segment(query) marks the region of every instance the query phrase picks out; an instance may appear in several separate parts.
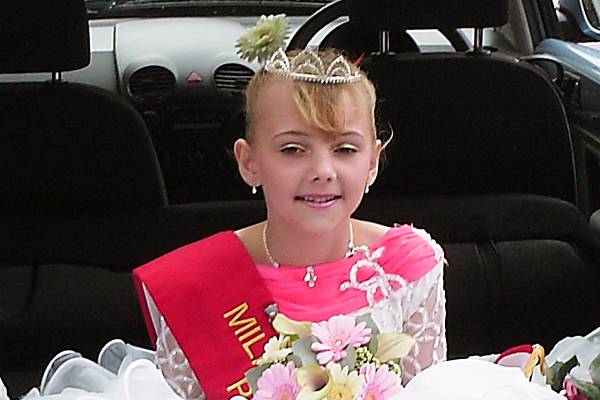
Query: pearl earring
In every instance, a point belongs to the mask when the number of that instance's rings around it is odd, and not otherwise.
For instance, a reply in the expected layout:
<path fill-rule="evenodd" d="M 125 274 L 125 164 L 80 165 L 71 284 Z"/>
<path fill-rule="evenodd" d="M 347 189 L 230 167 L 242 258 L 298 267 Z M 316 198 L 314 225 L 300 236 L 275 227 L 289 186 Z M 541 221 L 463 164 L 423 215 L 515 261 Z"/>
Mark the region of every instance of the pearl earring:
<path fill-rule="evenodd" d="M 258 194 L 257 193 L 257 187 L 254 185 L 252 185 L 251 193 L 254 195 Z"/>
<path fill-rule="evenodd" d="M 369 193 L 370 187 L 368 184 L 365 189 L 364 193 L 367 194 Z"/>

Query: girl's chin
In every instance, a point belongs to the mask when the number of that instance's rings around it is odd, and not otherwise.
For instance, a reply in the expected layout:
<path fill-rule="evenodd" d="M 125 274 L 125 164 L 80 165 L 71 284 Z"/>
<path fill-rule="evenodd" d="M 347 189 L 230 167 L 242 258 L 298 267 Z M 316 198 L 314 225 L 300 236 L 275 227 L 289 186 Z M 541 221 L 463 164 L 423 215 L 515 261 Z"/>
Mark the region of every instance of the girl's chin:
<path fill-rule="evenodd" d="M 313 236 L 330 235 L 335 232 L 337 227 L 343 227 L 345 233 L 350 222 L 350 217 L 347 215 L 330 215 L 326 217 L 322 216 L 308 215 L 310 216 L 305 215 L 295 222 L 294 226 L 297 226 L 298 231 L 303 231 Z"/>

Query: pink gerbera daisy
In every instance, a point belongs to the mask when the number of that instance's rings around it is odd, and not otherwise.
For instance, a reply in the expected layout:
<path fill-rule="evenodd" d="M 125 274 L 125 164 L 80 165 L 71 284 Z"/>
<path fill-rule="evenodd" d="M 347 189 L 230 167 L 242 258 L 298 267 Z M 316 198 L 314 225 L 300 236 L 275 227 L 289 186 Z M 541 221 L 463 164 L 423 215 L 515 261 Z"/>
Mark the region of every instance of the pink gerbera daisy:
<path fill-rule="evenodd" d="M 351 317 L 341 315 L 337 315 L 324 322 L 311 324 L 311 333 L 319 340 L 311 345 L 311 349 L 317 352 L 317 360 L 321 365 L 325 365 L 331 362 L 338 362 L 347 356 L 347 346 L 358 347 L 370 341 L 371 329 L 367 328 L 365 322 L 356 323 L 355 319 Z"/>
<path fill-rule="evenodd" d="M 297 369 L 292 361 L 285 366 L 281 364 L 274 364 L 263 372 L 257 383 L 258 390 L 254 395 L 254 400 L 295 400 L 300 390 L 300 386 L 295 377 Z"/>
<path fill-rule="evenodd" d="M 366 379 L 361 398 L 364 400 L 381 400 L 388 399 L 401 392 L 402 388 L 400 379 L 397 375 L 389 370 L 387 365 L 383 365 L 378 368 L 373 364 L 364 364 L 360 370 L 360 374 Z"/>

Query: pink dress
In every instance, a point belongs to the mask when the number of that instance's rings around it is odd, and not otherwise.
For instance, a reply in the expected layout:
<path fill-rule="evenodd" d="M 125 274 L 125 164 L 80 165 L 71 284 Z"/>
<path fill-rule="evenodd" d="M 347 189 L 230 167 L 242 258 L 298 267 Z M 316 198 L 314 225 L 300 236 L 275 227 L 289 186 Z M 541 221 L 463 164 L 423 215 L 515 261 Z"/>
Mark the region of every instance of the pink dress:
<path fill-rule="evenodd" d="M 441 247 L 424 231 L 409 225 L 401 225 L 388 230 L 386 234 L 370 247 L 359 246 L 351 257 L 313 267 L 313 273 L 308 277 L 306 267 L 281 266 L 278 270 L 269 265 L 256 265 L 277 304 L 279 312 L 295 320 L 322 321 L 334 315 L 343 314 L 355 316 L 370 313 L 381 332 L 404 332 L 413 336 L 417 342 L 410 354 L 402 359 L 402 380 L 405 385 L 421 370 L 446 359 L 445 318 L 445 298 L 443 286 L 443 270 L 445 261 Z M 168 382 L 183 399 L 200 399 L 204 396 L 196 378 L 164 319 L 158 315 L 156 361 L 163 371 Z M 315 281 L 312 287 L 307 284 L 310 277 Z"/>

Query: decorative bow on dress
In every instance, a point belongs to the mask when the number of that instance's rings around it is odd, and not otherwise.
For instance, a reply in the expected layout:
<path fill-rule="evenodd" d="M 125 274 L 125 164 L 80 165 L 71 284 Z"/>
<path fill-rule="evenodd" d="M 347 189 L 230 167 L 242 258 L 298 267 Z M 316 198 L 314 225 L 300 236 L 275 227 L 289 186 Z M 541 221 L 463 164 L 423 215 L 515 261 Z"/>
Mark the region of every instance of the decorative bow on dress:
<path fill-rule="evenodd" d="M 340 291 L 345 291 L 351 288 L 357 289 L 366 292 L 366 296 L 368 303 L 371 308 L 375 303 L 375 294 L 379 288 L 384 298 L 387 299 L 393 290 L 391 282 L 397 282 L 401 287 L 405 287 L 408 283 L 404 278 L 399 275 L 386 273 L 386 272 L 377 261 L 384 252 L 385 247 L 380 247 L 371 253 L 370 249 L 365 245 L 354 247 L 354 252 L 364 253 L 364 258 L 359 260 L 351 267 L 350 274 L 350 280 L 342 283 L 340 286 Z M 358 271 L 363 268 L 368 268 L 376 272 L 373 276 L 361 282 L 358 279 Z"/>

